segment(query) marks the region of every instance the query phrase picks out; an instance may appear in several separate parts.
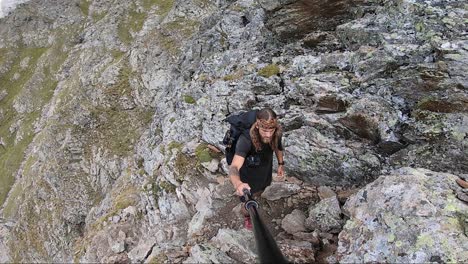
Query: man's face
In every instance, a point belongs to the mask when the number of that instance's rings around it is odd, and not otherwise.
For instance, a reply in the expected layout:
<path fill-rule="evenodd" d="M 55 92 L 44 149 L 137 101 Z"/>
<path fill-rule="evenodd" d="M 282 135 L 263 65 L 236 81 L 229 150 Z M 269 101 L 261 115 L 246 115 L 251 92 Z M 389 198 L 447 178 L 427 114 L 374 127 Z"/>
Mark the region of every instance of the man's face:
<path fill-rule="evenodd" d="M 275 128 L 267 129 L 259 127 L 258 128 L 261 140 L 263 143 L 268 144 L 271 142 L 273 135 L 276 129 Z"/>

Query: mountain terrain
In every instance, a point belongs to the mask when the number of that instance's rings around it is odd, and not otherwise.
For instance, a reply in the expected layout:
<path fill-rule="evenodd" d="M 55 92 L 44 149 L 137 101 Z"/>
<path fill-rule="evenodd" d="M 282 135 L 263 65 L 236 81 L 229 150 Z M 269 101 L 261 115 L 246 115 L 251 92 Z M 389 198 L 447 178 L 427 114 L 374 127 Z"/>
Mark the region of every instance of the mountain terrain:
<path fill-rule="evenodd" d="M 367 262 L 415 263 L 430 262 L 468 262 L 468 191 L 455 182 L 468 178 L 468 4 L 464 1 L 430 0 L 146 0 L 124 1 L 102 0 L 32 0 L 18 5 L 0 20 L 0 262 L 247 263 L 258 261 L 253 232 L 243 229 L 238 200 L 229 181 L 221 141 L 229 125 L 224 120 L 229 114 L 271 106 L 276 112 L 284 129 L 283 141 L 286 165 L 286 180 L 276 178 L 259 199 L 261 215 L 285 256 L 295 262 L 323 262 L 334 263 Z"/>

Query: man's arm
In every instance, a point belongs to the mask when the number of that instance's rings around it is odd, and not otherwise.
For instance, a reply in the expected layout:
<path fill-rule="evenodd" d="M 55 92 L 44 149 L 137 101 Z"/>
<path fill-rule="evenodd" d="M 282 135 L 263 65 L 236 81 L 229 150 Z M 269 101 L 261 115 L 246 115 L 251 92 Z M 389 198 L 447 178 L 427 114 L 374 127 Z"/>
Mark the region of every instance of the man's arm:
<path fill-rule="evenodd" d="M 278 163 L 278 171 L 277 173 L 278 177 L 282 178 L 284 175 L 284 165 L 280 165 L 280 163 L 284 163 L 283 156 L 283 151 L 279 150 L 276 150 L 275 152 L 277 159 Z"/>
<path fill-rule="evenodd" d="M 283 151 L 280 150 L 276 150 L 275 152 L 277 159 L 278 163 L 283 163 Z"/>
<path fill-rule="evenodd" d="M 243 189 L 247 189 L 250 190 L 250 186 L 248 184 L 244 183 L 240 180 L 240 174 L 239 172 L 245 160 L 245 158 L 241 156 L 237 155 L 235 155 L 229 169 L 229 175 L 231 182 L 233 185 L 236 192 L 239 196 L 243 196 Z"/>

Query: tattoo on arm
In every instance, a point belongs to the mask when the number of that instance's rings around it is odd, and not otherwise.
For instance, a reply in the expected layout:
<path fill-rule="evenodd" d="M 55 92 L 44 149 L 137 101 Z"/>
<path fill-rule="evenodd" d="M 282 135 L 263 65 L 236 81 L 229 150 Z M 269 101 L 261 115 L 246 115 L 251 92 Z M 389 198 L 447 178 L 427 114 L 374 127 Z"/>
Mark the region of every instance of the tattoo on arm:
<path fill-rule="evenodd" d="M 236 167 L 232 166 L 231 166 L 229 170 L 229 175 L 232 176 L 240 176 L 239 173 L 239 171 Z"/>

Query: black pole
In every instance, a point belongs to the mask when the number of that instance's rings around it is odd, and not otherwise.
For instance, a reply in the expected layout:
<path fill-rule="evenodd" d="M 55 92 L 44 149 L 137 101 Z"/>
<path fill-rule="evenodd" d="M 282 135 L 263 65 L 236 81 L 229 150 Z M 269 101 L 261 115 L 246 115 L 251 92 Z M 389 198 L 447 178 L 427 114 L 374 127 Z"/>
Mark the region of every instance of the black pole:
<path fill-rule="evenodd" d="M 258 203 L 251 197 L 250 192 L 246 189 L 244 189 L 244 199 L 246 200 L 245 207 L 249 213 L 253 224 L 254 233 L 256 241 L 257 249 L 261 264 L 262 263 L 289 263 L 284 257 L 271 234 L 262 221 L 257 211 Z"/>

